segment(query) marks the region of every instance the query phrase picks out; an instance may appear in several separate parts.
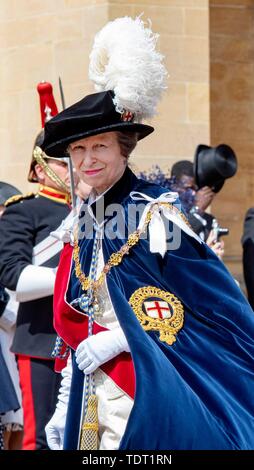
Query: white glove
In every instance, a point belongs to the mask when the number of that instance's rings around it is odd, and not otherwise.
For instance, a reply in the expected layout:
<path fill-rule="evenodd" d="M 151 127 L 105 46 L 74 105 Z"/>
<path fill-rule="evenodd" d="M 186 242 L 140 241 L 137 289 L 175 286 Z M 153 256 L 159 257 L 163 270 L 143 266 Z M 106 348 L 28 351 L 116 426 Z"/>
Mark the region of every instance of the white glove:
<path fill-rule="evenodd" d="M 63 448 L 64 433 L 66 418 L 67 410 L 65 409 L 60 409 L 56 408 L 55 412 L 51 419 L 48 423 L 45 428 L 47 442 L 50 449 L 53 450 L 62 450 Z"/>
<path fill-rule="evenodd" d="M 62 372 L 63 379 L 61 382 L 61 386 L 59 390 L 58 400 L 55 412 L 51 419 L 45 427 L 46 437 L 48 445 L 51 450 L 62 450 L 63 448 L 64 434 L 66 419 L 69 397 L 71 381 L 72 371 L 71 357 L 69 357 L 67 365 Z"/>
<path fill-rule="evenodd" d="M 122 351 L 130 352 L 129 346 L 122 329 L 120 327 L 115 329 L 101 332 L 86 339 L 79 344 L 76 351 L 76 361 L 78 365 L 78 368 L 84 372 L 84 374 L 89 374 L 93 372 L 101 365 L 120 354 Z"/>
<path fill-rule="evenodd" d="M 53 295 L 55 280 L 55 273 L 56 269 L 42 266 L 27 265 L 22 271 L 19 277 L 18 282 L 16 288 L 16 300 L 19 302 L 25 302 L 34 300 L 48 296 Z"/>

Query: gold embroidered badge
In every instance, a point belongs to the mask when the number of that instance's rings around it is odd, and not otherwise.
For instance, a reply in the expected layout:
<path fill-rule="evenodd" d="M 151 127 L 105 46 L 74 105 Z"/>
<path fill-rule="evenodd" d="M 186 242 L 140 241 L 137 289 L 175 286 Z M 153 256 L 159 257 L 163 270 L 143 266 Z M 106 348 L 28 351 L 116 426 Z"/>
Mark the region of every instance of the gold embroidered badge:
<path fill-rule="evenodd" d="M 176 335 L 183 326 L 184 320 L 184 309 L 182 304 L 178 298 L 171 293 L 152 286 L 147 286 L 138 289 L 131 295 L 129 302 L 140 323 L 144 330 L 159 331 L 160 335 L 159 339 L 167 344 L 172 345 L 176 340 Z"/>

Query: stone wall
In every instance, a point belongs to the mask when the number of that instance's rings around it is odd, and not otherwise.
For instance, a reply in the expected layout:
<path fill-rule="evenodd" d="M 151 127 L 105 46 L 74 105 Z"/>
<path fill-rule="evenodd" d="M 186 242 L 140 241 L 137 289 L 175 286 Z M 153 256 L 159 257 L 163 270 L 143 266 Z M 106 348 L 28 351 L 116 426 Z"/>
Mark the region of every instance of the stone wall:
<path fill-rule="evenodd" d="M 61 105 L 58 83 L 58 76 L 62 78 L 67 106 L 93 90 L 87 75 L 89 54 L 95 33 L 109 20 L 125 15 L 135 16 L 143 13 L 143 17 L 151 19 L 154 30 L 160 34 L 159 47 L 165 58 L 169 74 L 168 88 L 161 102 L 158 115 L 152 122 L 156 129 L 152 135 L 140 143 L 132 160 L 136 169 L 147 169 L 157 162 L 166 171 L 176 161 L 183 158 L 192 159 L 197 145 L 201 143 L 216 145 L 223 142 L 232 146 L 237 153 L 239 164 L 238 174 L 226 183 L 212 207 L 212 211 L 219 219 L 221 225 L 229 227 L 230 234 L 226 241 L 226 262 L 235 276 L 241 280 L 242 276 L 240 239 L 245 211 L 253 204 L 254 194 L 254 115 L 253 111 L 254 101 L 253 75 L 254 69 L 254 0 L 159 0 L 43 0 L 1 0 L 0 21 L 0 180 L 8 181 L 24 191 L 35 189 L 26 180 L 34 139 L 40 127 L 39 101 L 36 86 L 43 79 L 52 83 L 59 110 Z"/>
<path fill-rule="evenodd" d="M 62 78 L 67 106 L 93 90 L 87 76 L 88 59 L 94 35 L 108 20 L 125 15 L 135 16 L 143 13 L 143 18 L 151 18 L 154 31 L 160 33 L 160 50 L 165 55 L 169 76 L 169 86 L 159 107 L 159 114 L 153 122 L 156 132 L 139 144 L 133 159 L 136 169 L 146 169 L 157 163 L 167 170 L 177 160 L 184 158 L 192 159 L 196 145 L 209 142 L 209 51 L 208 0 L 130 0 L 126 1 L 80 0 L 1 0 L 0 17 L 0 116 L 0 179 L 16 185 L 24 191 L 32 188 L 26 181 L 27 170 L 29 165 L 34 138 L 40 127 L 39 101 L 36 86 L 43 79 L 53 84 L 56 101 L 60 111 L 61 107 L 58 86 L 58 76 Z"/>
<path fill-rule="evenodd" d="M 238 158 L 239 168 L 237 174 L 231 179 L 226 182 L 224 187 L 216 198 L 212 210 L 220 220 L 221 225 L 229 227 L 230 231 L 229 237 L 225 238 L 226 246 L 226 262 L 235 276 L 242 282 L 242 265 L 241 261 L 242 253 L 240 241 L 244 215 L 247 209 L 254 205 L 254 85 L 254 0 L 210 0 L 210 26 L 211 86 L 211 142 L 213 146 L 222 143 L 229 144 L 235 151 Z"/>

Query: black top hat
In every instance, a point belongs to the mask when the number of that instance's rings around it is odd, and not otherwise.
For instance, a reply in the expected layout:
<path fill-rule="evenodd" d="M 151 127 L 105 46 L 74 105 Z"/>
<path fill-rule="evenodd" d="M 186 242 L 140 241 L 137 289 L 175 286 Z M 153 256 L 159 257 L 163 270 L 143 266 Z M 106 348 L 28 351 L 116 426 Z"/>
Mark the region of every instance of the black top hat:
<path fill-rule="evenodd" d="M 0 205 L 4 205 L 7 200 L 11 197 L 15 195 L 21 194 L 21 192 L 15 187 L 10 184 L 4 182 L 0 182 Z"/>
<path fill-rule="evenodd" d="M 111 90 L 88 95 L 80 101 L 62 111 L 45 124 L 45 136 L 41 148 L 50 156 L 57 157 L 65 152 L 68 145 L 77 140 L 94 135 L 112 131 L 136 132 L 139 140 L 153 132 L 154 128 L 150 126 L 133 122 L 134 116 L 130 113 L 126 112 L 122 113 L 117 112 L 113 101 L 114 93 Z"/>
<path fill-rule="evenodd" d="M 215 193 L 219 192 L 223 185 L 226 179 L 231 177 L 237 172 L 237 159 L 235 154 L 231 147 L 225 144 L 218 145 L 217 147 L 212 147 L 200 144 L 196 150 L 194 160 L 194 174 L 196 183 L 199 188 L 206 186 L 208 186 L 212 188 Z"/>

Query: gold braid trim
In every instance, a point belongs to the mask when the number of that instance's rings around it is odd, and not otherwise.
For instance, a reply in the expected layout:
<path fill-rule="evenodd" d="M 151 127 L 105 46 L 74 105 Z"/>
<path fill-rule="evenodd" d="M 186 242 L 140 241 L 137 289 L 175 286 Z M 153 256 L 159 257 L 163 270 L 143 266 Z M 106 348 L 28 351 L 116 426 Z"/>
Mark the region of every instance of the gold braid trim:
<path fill-rule="evenodd" d="M 44 153 L 40 147 L 36 146 L 33 152 L 33 156 L 37 162 L 43 169 L 49 178 L 61 188 L 66 192 L 69 193 L 70 191 L 69 187 L 63 182 L 60 178 L 48 165 L 45 161 L 44 158 L 50 158 Z"/>
<path fill-rule="evenodd" d="M 8 199 L 5 201 L 4 206 L 7 207 L 11 205 L 22 201 L 28 199 L 34 198 L 36 195 L 36 193 L 30 192 L 24 195 L 22 194 L 12 196 Z"/>

